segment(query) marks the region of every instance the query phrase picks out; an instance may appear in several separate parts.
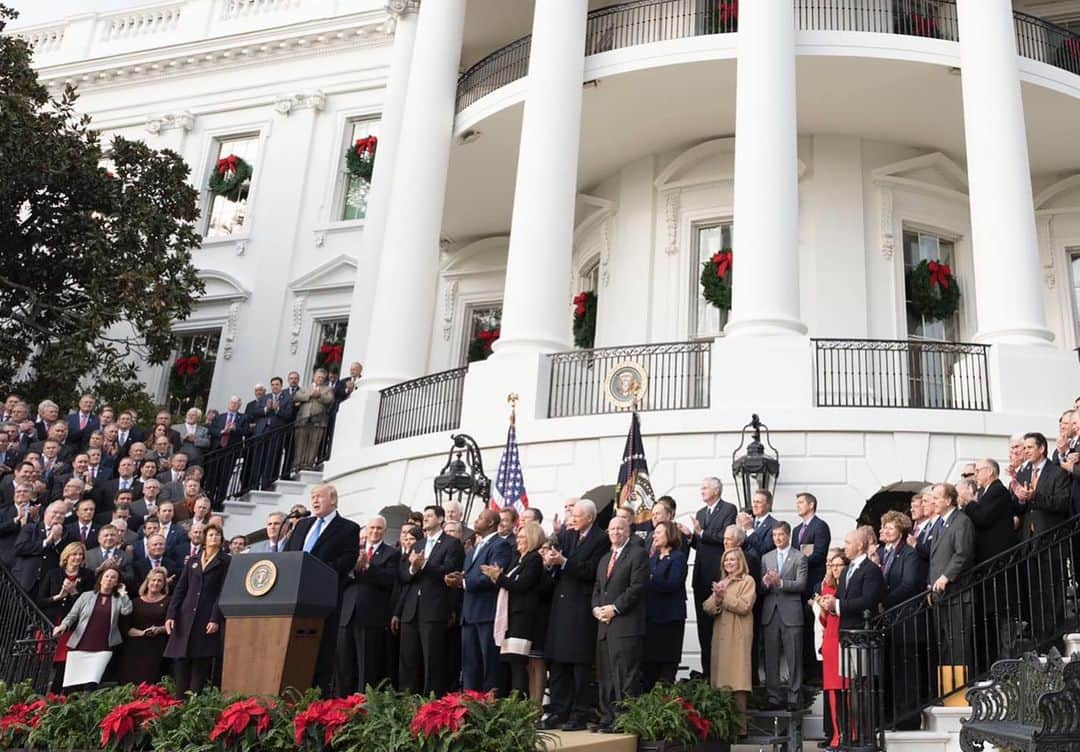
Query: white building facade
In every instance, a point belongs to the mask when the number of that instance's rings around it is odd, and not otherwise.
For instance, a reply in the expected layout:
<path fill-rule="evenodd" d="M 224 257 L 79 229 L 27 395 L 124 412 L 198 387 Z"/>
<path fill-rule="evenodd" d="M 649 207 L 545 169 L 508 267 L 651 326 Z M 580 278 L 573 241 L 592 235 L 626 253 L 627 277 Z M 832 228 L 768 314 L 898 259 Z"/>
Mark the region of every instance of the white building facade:
<path fill-rule="evenodd" d="M 1007 435 L 1030 429 L 1055 434 L 1057 416 L 1080 392 L 1080 152 L 1075 148 L 1080 97 L 1080 3 L 987 0 L 743 0 L 735 17 L 702 0 L 637 0 L 617 5 L 571 0 L 184 0 L 15 30 L 32 40 L 43 80 L 75 83 L 96 127 L 178 151 L 203 195 L 203 245 L 194 255 L 208 288 L 192 317 L 176 326 L 215 360 L 210 405 L 293 368 L 308 374 L 323 344 L 341 343 L 345 360 L 365 363 L 364 388 L 342 405 L 326 478 L 340 486 L 343 511 L 356 518 L 391 504 L 428 504 L 453 431 L 476 437 L 491 475 L 505 439 L 508 392 L 519 395 L 517 430 L 529 500 L 554 514 L 564 498 L 615 481 L 628 423 L 600 394 L 613 365 L 633 360 L 649 373 L 641 417 L 653 488 L 692 510 L 703 475 L 730 479 L 731 454 L 752 411 L 761 415 L 781 456 L 778 515 L 793 518 L 795 491 L 812 490 L 833 530 L 847 530 L 875 494 L 957 476 L 962 463 L 981 456 L 1005 457 Z M 941 322 L 909 315 L 905 273 L 930 259 L 949 265 L 961 290 L 959 311 Z M 223 202 L 205 190 L 210 169 L 230 152 L 253 164 L 253 178 L 242 200 Z M 732 311 L 723 313 L 700 297 L 701 264 L 728 247 L 733 250 Z M 573 348 L 571 299 L 584 290 L 598 296 L 595 352 Z M 358 186 L 345 170 L 344 151 L 356 138 L 379 137 L 373 181 Z M 481 328 L 501 330 L 490 358 L 467 364 L 470 343 Z M 150 392 L 167 397 L 168 367 L 144 372 Z"/>

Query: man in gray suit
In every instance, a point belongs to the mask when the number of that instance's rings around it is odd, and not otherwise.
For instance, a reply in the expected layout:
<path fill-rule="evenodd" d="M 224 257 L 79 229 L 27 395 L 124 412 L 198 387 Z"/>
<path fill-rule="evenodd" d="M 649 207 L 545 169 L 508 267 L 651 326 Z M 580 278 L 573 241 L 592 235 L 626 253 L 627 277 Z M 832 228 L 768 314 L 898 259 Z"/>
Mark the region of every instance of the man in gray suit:
<path fill-rule="evenodd" d="M 181 437 L 181 445 L 179 451 L 187 456 L 189 465 L 201 464 L 204 451 L 210 450 L 210 438 L 209 429 L 202 422 L 203 414 L 201 410 L 193 407 L 188 410 L 185 416 L 185 422 L 173 425 L 172 429 Z"/>
<path fill-rule="evenodd" d="M 646 627 L 646 593 L 650 578 L 650 561 L 645 546 L 630 543 L 631 533 L 629 521 L 616 515 L 609 523 L 607 532 L 612 548 L 599 560 L 592 598 L 592 614 L 598 622 L 597 640 L 599 660 L 601 717 L 596 731 L 610 734 L 615 718 L 615 705 L 636 691 L 640 678 Z"/>
<path fill-rule="evenodd" d="M 791 528 L 787 522 L 776 522 L 772 532 L 775 549 L 766 553 L 762 560 L 762 587 L 765 593 L 761 611 L 761 617 L 764 630 L 766 680 L 769 704 L 774 708 L 787 706 L 789 710 L 797 709 L 802 681 L 802 648 L 804 615 L 802 599 L 807 577 L 807 561 L 798 549 L 791 546 Z M 780 685 L 780 669 L 781 651 L 787 663 L 789 680 L 786 702 Z"/>
<path fill-rule="evenodd" d="M 92 571 L 96 572 L 104 562 L 111 561 L 118 567 L 121 574 L 122 581 L 130 586 L 134 579 L 133 562 L 133 556 L 131 552 L 124 549 L 118 529 L 112 523 L 101 526 L 98 535 L 99 546 L 87 551 L 84 566 Z"/>
<path fill-rule="evenodd" d="M 275 511 L 268 514 L 265 527 L 266 535 L 266 540 L 252 544 L 248 549 L 250 553 L 268 553 L 282 551 L 284 548 L 284 543 L 281 539 L 281 532 L 286 516 L 283 512 Z"/>
<path fill-rule="evenodd" d="M 958 496 L 955 486 L 948 484 L 939 484 L 933 487 L 931 498 L 938 517 L 931 543 L 928 582 L 932 590 L 932 600 L 935 605 L 934 614 L 939 640 L 939 664 L 957 669 L 970 664 L 974 629 L 971 593 L 959 597 L 949 592 L 968 569 L 974 565 L 974 526 L 969 517 L 957 508 Z M 967 680 L 960 672 L 954 678 L 954 686 L 962 686 Z"/>

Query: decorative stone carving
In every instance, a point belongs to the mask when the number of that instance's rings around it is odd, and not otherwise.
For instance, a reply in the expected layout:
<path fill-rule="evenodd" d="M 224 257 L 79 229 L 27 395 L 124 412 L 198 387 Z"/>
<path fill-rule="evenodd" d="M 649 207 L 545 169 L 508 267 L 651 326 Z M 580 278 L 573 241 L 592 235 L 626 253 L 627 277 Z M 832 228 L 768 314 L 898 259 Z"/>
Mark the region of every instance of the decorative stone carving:
<path fill-rule="evenodd" d="M 315 247 L 319 248 L 324 246 L 326 238 L 326 232 L 316 232 L 314 236 L 314 243 Z"/>
<path fill-rule="evenodd" d="M 665 251 L 669 255 L 676 255 L 679 251 L 678 224 L 678 219 L 680 207 L 680 193 L 676 189 L 666 192 L 665 214 L 666 230 L 667 234 Z"/>
<path fill-rule="evenodd" d="M 893 194 L 892 189 L 886 186 L 879 186 L 881 239 L 881 254 L 887 260 L 892 260 L 895 250 Z"/>
<path fill-rule="evenodd" d="M 609 264 L 611 248 L 610 247 L 610 234 L 611 220 L 610 217 L 604 219 L 601 225 L 601 246 L 599 276 L 600 287 L 607 288 L 610 280 Z"/>
<path fill-rule="evenodd" d="M 318 112 L 325 108 L 325 94 L 319 90 L 308 93 L 296 93 L 277 97 L 273 105 L 276 112 L 287 117 L 294 111 L 309 109 Z"/>
<path fill-rule="evenodd" d="M 242 240 L 236 242 L 235 247 L 235 251 L 237 256 L 243 256 L 246 252 L 246 241 Z"/>
<path fill-rule="evenodd" d="M 444 287 L 442 312 L 443 326 L 442 332 L 444 340 L 449 341 L 451 337 L 454 312 L 458 288 L 458 279 L 453 279 L 447 281 Z"/>
<path fill-rule="evenodd" d="M 166 113 L 154 116 L 147 116 L 145 123 L 145 130 L 152 135 L 157 135 L 164 131 L 176 128 L 186 131 L 190 131 L 193 127 L 194 123 L 194 116 L 190 111 L 186 111 Z"/>
<path fill-rule="evenodd" d="M 305 296 L 299 296 L 294 299 L 292 313 L 292 323 L 290 331 L 290 351 L 294 356 L 298 350 L 303 319 L 303 311 L 306 300 Z"/>
<path fill-rule="evenodd" d="M 419 7 L 419 0 L 388 0 L 385 7 L 387 12 L 397 17 L 413 12 L 417 12 Z"/>
<path fill-rule="evenodd" d="M 1053 290 L 1056 286 L 1056 275 L 1053 267 L 1047 267 L 1044 271 L 1044 277 L 1045 283 L 1048 289 Z"/>
<path fill-rule="evenodd" d="M 239 312 L 239 302 L 232 302 L 229 307 L 224 336 L 223 358 L 227 359 L 231 359 L 232 355 L 233 345 L 237 333 Z"/>

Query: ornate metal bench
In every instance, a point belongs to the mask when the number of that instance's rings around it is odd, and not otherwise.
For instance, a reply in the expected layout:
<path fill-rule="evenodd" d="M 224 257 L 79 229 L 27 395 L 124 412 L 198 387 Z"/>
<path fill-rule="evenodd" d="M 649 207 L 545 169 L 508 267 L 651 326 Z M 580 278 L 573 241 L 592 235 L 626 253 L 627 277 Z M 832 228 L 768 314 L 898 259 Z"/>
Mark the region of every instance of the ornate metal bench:
<path fill-rule="evenodd" d="M 964 752 L 982 752 L 985 743 L 1002 749 L 1032 752 L 1075 752 L 1080 749 L 1080 660 L 1068 662 L 1054 649 L 1043 659 L 1031 652 L 1018 659 L 1000 660 L 992 666 L 990 682 L 970 689 L 966 697 L 972 709 L 971 719 L 964 720 L 959 742 Z"/>

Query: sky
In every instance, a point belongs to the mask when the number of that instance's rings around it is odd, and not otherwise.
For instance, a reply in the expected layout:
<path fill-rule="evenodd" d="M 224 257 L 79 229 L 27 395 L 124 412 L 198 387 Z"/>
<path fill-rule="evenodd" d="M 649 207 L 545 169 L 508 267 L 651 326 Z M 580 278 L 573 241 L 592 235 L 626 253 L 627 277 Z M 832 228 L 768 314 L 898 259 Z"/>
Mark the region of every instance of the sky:
<path fill-rule="evenodd" d="M 148 4 L 151 0 L 0 0 L 4 4 L 19 12 L 19 18 L 12 24 L 12 28 L 61 20 L 68 16 L 96 12 L 105 12 Z"/>

